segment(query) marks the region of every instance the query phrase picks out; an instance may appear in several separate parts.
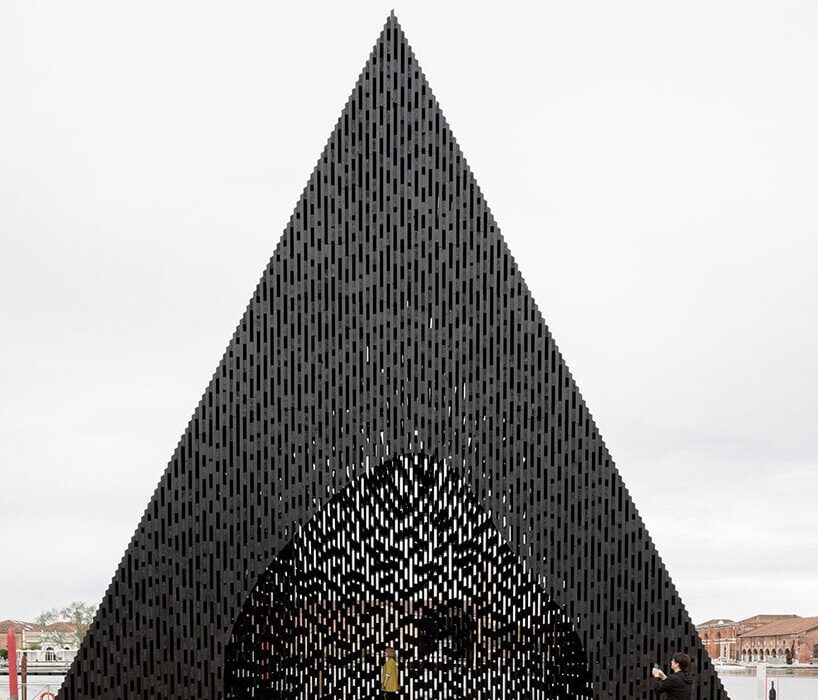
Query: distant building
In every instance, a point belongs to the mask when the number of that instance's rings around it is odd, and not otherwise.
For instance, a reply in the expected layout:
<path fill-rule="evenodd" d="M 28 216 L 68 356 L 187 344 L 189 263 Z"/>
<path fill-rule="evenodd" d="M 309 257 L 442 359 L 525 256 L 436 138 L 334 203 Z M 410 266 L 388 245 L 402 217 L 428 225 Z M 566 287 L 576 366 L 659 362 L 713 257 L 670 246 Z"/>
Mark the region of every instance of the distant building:
<path fill-rule="evenodd" d="M 736 633 L 739 635 L 753 630 L 763 625 L 780 620 L 795 619 L 799 619 L 799 616 L 794 614 L 782 615 L 777 615 L 763 614 L 754 616 L 742 620 L 736 623 Z"/>
<path fill-rule="evenodd" d="M 12 628 L 16 633 L 18 650 L 39 649 L 52 651 L 73 649 L 77 647 L 76 627 L 68 622 L 58 622 L 47 625 L 42 625 L 16 620 L 5 620 L 0 622 L 0 650 L 7 649 L 7 631 Z"/>
<path fill-rule="evenodd" d="M 738 651 L 740 660 L 750 662 L 787 663 L 788 659 L 800 663 L 818 663 L 818 617 L 796 618 L 774 621 L 738 635 Z"/>
<path fill-rule="evenodd" d="M 7 631 L 13 629 L 16 633 L 18 648 L 21 644 L 23 632 L 32 630 L 36 626 L 35 624 L 17 620 L 4 620 L 0 622 L 0 650 L 7 650 Z"/>
<path fill-rule="evenodd" d="M 20 648 L 24 649 L 34 647 L 58 649 L 69 649 L 77 646 L 76 633 L 76 626 L 66 622 L 57 622 L 47 625 L 30 625 L 28 629 L 23 630 Z"/>
<path fill-rule="evenodd" d="M 735 653 L 736 639 L 736 622 L 728 619 L 713 619 L 695 626 L 704 647 L 711 659 L 731 659 Z"/>
<path fill-rule="evenodd" d="M 773 615 L 765 614 L 750 617 L 737 622 L 729 619 L 712 619 L 695 626 L 705 649 L 713 660 L 735 661 L 742 660 L 739 644 L 740 635 L 747 633 L 773 622 L 797 619 L 805 619 L 794 615 Z"/>

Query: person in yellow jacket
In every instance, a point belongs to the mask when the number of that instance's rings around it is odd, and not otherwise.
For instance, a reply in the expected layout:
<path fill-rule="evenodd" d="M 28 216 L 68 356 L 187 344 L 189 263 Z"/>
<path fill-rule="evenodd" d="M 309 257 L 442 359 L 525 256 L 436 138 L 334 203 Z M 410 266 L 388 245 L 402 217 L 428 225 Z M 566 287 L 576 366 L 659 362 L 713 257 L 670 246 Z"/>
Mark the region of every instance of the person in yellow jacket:
<path fill-rule="evenodd" d="M 381 687 L 385 700 L 393 700 L 397 698 L 397 692 L 399 689 L 399 674 L 396 659 L 396 653 L 394 648 L 387 646 L 384 652 L 386 659 L 381 672 Z"/>

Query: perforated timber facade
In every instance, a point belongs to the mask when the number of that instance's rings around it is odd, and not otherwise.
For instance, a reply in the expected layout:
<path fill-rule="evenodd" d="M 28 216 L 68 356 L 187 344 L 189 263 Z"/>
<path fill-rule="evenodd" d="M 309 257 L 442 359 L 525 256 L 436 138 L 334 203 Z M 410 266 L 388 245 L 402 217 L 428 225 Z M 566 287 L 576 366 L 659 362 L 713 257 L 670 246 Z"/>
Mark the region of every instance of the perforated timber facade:
<path fill-rule="evenodd" d="M 60 698 L 372 697 L 378 690 L 381 651 L 386 643 L 397 647 L 403 697 L 421 698 L 648 698 L 650 663 L 683 649 L 694 657 L 695 698 L 726 698 L 692 624 L 395 18 L 389 18 L 219 365 L 152 497 L 61 691 Z"/>

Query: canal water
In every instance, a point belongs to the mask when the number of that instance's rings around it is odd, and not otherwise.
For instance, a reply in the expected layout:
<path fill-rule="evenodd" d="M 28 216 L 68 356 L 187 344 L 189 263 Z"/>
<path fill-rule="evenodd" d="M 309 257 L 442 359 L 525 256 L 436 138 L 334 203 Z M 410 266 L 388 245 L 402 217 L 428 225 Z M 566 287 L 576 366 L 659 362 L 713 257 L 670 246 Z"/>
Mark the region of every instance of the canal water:
<path fill-rule="evenodd" d="M 59 690 L 64 677 L 59 675 L 33 676 L 28 676 L 28 700 L 36 700 L 43 691 L 49 691 L 55 693 Z M 0 700 L 7 700 L 9 697 L 9 677 L 6 675 L 0 675 Z"/>
<path fill-rule="evenodd" d="M 768 675 L 768 683 L 773 680 L 777 693 L 777 700 L 818 700 L 818 674 L 793 670 L 781 676 L 772 675 L 772 670 Z M 731 700 L 757 700 L 757 680 L 749 669 L 748 672 L 737 672 L 721 671 L 720 676 Z M 52 675 L 48 676 L 29 676 L 29 700 L 36 700 L 42 691 L 47 690 L 56 693 L 64 679 L 60 676 Z M 7 700 L 9 696 L 8 676 L 0 676 L 0 700 Z"/>
<path fill-rule="evenodd" d="M 768 669 L 766 688 L 768 693 L 771 683 L 774 683 L 777 700 L 818 700 L 818 674 L 815 669 L 795 669 Z M 718 671 L 724 687 L 731 700 L 758 700 L 758 682 L 753 667 L 744 669 L 723 669 Z"/>

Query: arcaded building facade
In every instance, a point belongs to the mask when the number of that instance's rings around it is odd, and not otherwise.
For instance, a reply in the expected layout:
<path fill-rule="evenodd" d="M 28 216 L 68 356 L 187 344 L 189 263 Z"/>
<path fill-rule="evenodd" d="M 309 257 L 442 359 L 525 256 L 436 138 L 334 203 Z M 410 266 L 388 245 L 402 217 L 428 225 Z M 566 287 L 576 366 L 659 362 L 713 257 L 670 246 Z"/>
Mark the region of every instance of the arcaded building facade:
<path fill-rule="evenodd" d="M 794 662 L 806 664 L 818 663 L 818 617 L 777 620 L 744 633 L 738 636 L 738 660 L 751 662 L 782 663 Z"/>

